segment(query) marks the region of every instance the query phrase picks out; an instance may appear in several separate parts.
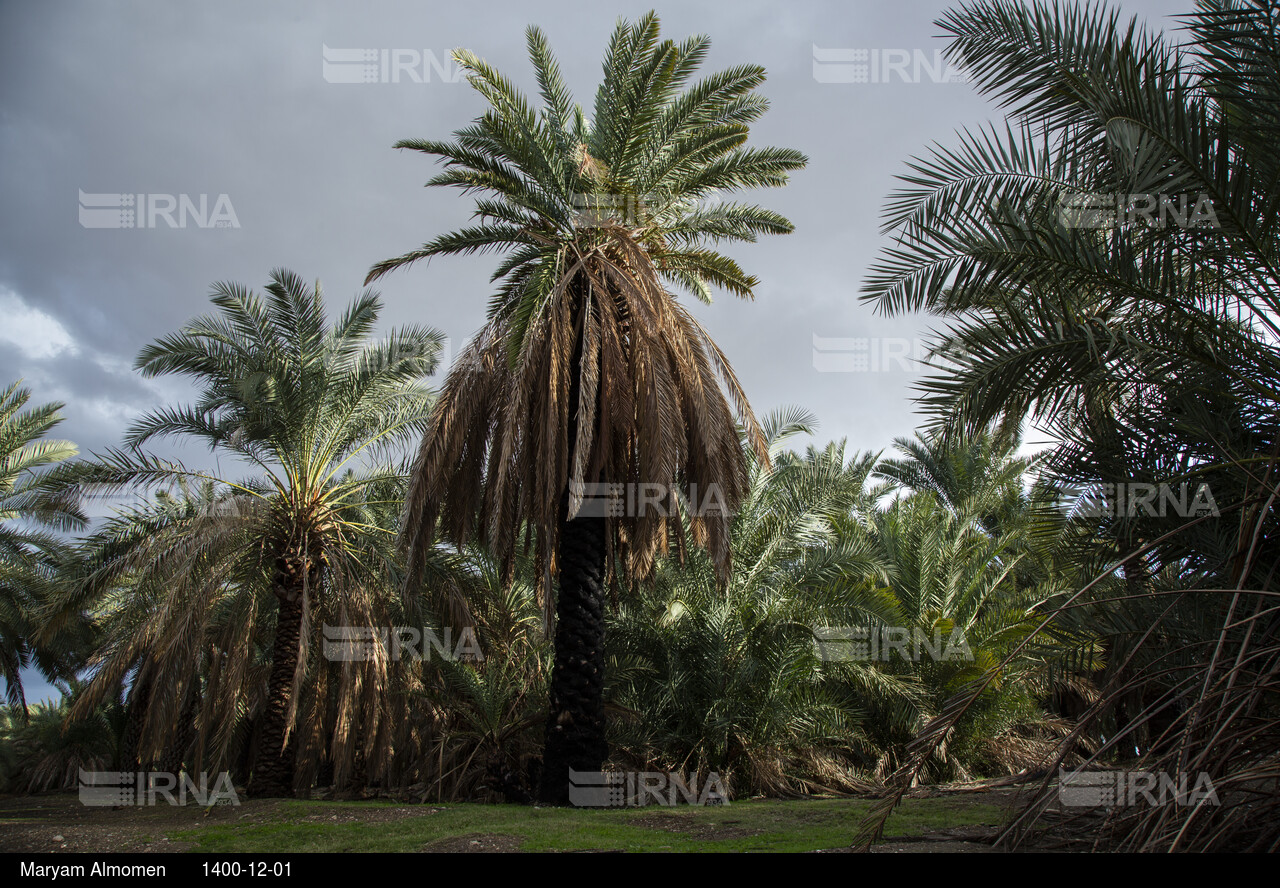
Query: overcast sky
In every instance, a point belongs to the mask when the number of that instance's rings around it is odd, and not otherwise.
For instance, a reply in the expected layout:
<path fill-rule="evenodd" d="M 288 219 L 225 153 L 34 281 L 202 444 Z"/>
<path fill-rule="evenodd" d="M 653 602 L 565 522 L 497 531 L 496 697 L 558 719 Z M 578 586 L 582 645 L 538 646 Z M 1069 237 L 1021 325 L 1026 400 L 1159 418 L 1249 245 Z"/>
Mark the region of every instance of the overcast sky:
<path fill-rule="evenodd" d="M 910 384 L 920 376 L 895 357 L 930 327 L 928 317 L 884 319 L 857 298 L 864 275 L 886 240 L 878 233 L 881 208 L 910 157 L 1000 116 L 967 82 L 946 82 L 934 56 L 944 45 L 933 22 L 952 4 L 925 0 L 764 3 L 470 2 L 304 2 L 133 3 L 0 0 L 0 384 L 24 376 L 36 402 L 65 400 L 67 420 L 58 432 L 88 451 L 116 444 L 138 413 L 190 395 L 180 380 L 142 380 L 130 367 L 140 347 L 209 309 L 209 285 L 222 279 L 260 288 L 279 265 L 322 282 L 334 314 L 359 290 L 370 266 L 468 222 L 471 204 L 455 190 L 421 188 L 437 167 L 424 155 L 390 149 L 395 140 L 412 137 L 444 139 L 485 107 L 449 62 L 450 49 L 466 46 L 532 92 L 523 29 L 532 22 L 544 28 L 577 99 L 590 108 L 606 43 L 616 21 L 657 8 L 667 38 L 706 33 L 713 41 L 706 72 L 746 62 L 766 66 L 771 109 L 753 129 L 752 144 L 799 148 L 812 159 L 786 188 L 753 192 L 752 198 L 794 220 L 796 232 L 730 250 L 761 281 L 754 304 L 726 295 L 693 310 L 729 356 L 759 416 L 781 405 L 802 405 L 819 416 L 819 439 L 848 438 L 850 450 L 881 449 L 919 425 Z M 482 323 L 494 257 L 441 258 L 394 273 L 377 284 L 385 303 L 383 327 L 422 322 L 442 329 L 459 348 Z M 1123 0 L 1120 9 L 1168 31 L 1191 1 Z M 119 227 L 120 194 L 135 195 L 133 227 Z"/>

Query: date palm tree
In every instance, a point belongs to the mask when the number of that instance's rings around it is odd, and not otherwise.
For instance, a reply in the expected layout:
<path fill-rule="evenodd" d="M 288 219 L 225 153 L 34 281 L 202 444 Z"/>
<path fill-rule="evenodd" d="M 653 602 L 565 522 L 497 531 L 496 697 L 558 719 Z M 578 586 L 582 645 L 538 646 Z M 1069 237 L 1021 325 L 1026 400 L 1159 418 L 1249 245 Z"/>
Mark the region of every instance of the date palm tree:
<path fill-rule="evenodd" d="M 1122 572 L 1130 604 L 1104 610 L 1125 626 L 1110 633 L 1116 674 L 1086 717 L 1091 723 L 1133 698 L 1142 712 L 1097 751 L 1144 745 L 1132 731 L 1176 713 L 1156 770 L 1185 773 L 1211 769 L 1219 786 L 1251 787 L 1274 776 L 1280 721 L 1249 724 L 1244 714 L 1265 709 L 1274 672 L 1275 652 L 1273 612 L 1265 596 L 1274 594 L 1280 427 L 1280 227 L 1276 185 L 1280 172 L 1280 59 L 1272 0 L 1200 0 L 1177 43 L 1104 5 L 1021 0 L 967 0 L 936 23 L 951 39 L 948 56 L 971 73 L 977 88 L 1011 112 L 1008 127 L 962 134 L 959 144 L 918 159 L 888 208 L 886 227 L 897 239 L 868 277 L 865 296 L 888 313 L 926 309 L 952 321 L 937 343 L 956 365 L 923 384 L 938 427 L 974 431 L 997 419 L 1036 420 L 1061 442 L 1044 462 L 1056 480 L 1083 487 L 1116 482 L 1209 482 L 1220 514 L 1164 520 L 1122 512 L 1094 523 L 1108 557 L 1104 572 L 1075 594 L 1094 594 L 1114 571 Z M 1273 847 L 1280 833 L 1280 804 L 1252 807 L 1248 815 L 1174 807 L 1138 816 L 1111 834 L 1134 849 Z M 923 733 L 919 756 L 943 741 L 970 696 Z M 1161 647 L 1170 635 L 1182 638 L 1175 657 Z M 1047 782 L 1036 805 L 1053 798 Z M 905 767 L 899 787 L 914 779 Z"/>
<path fill-rule="evenodd" d="M 122 516 L 98 535 L 88 580 L 63 602 L 62 613 L 74 612 L 106 592 L 125 599 L 108 610 L 106 639 L 93 661 L 97 669 L 83 705 L 92 706 L 116 690 L 132 669 L 152 683 L 146 725 L 172 725 L 193 682 L 206 682 L 204 732 L 217 734 L 223 748 L 234 729 L 236 707 L 254 706 L 259 739 L 248 792 L 258 797 L 294 794 L 300 688 L 317 667 L 311 642 L 317 619 L 343 616 L 350 625 L 374 625 L 375 589 L 387 576 L 368 538 L 395 535 L 368 516 L 377 501 L 394 497 L 407 468 L 386 457 L 423 432 L 432 394 L 421 380 L 435 368 L 444 337 L 436 330 L 417 326 L 394 330 L 379 342 L 371 339 L 381 302 L 371 290 L 360 294 L 331 325 L 320 290 L 290 271 L 276 270 L 262 297 L 237 284 L 215 284 L 213 302 L 218 310 L 143 348 L 135 365 L 146 376 L 178 374 L 193 378 L 202 391 L 195 405 L 156 409 L 133 423 L 126 440 L 128 448 L 65 467 L 74 488 L 106 495 L 138 490 L 179 493 Z M 143 453 L 141 446 L 164 436 L 201 442 L 247 471 L 245 477 L 192 468 Z M 268 665 L 258 667 L 251 652 L 270 651 Z M 250 692 L 255 677 L 265 691 Z"/>
<path fill-rule="evenodd" d="M 604 586 L 617 567 L 625 577 L 647 576 L 673 533 L 685 545 L 673 517 L 696 486 L 700 502 L 715 484 L 720 514 L 695 514 L 689 525 L 693 543 L 707 547 L 722 573 L 729 569 L 728 516 L 748 482 L 736 424 L 742 423 L 755 450 L 765 452 L 758 424 L 725 356 L 669 286 L 709 302 L 714 287 L 751 299 L 758 280 L 709 244 L 791 232 L 789 220 L 759 206 L 721 201 L 717 195 L 744 188 L 781 186 L 807 159 L 796 150 L 745 147 L 750 126 L 768 107 L 756 89 L 766 76 L 759 66 L 740 65 L 691 83 L 710 46 L 707 36 L 661 41 L 653 12 L 634 23 L 619 22 L 605 55 L 592 115 L 573 103 L 543 32 L 530 26 L 526 38 L 542 105 L 537 109 L 506 77 L 470 51 L 453 56 L 490 107 L 451 141 L 405 140 L 396 145 L 442 159 L 445 167 L 429 184 L 475 192 L 478 224 L 440 236 L 414 251 L 373 266 L 368 281 L 432 255 L 502 253 L 486 324 L 463 352 L 446 380 L 422 444 L 407 506 L 405 533 L 411 571 L 440 535 L 460 545 L 475 536 L 487 541 L 510 570 L 522 530 L 537 559 L 548 626 L 555 616 L 555 653 L 541 792 L 545 803 L 566 803 L 569 769 L 598 771 L 607 753 L 603 714 Z M 604 516 L 599 485 L 654 484 L 662 504 L 639 514 Z"/>

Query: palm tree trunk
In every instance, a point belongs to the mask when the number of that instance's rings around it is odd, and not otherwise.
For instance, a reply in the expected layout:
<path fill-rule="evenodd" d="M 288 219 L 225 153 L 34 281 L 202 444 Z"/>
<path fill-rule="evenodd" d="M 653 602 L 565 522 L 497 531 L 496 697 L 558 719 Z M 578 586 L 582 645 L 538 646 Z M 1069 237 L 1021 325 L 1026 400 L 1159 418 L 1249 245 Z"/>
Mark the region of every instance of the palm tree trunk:
<path fill-rule="evenodd" d="M 137 676 L 128 696 L 128 708 L 122 742 L 120 766 L 127 771 L 136 772 L 143 769 L 140 759 L 140 749 L 144 724 L 152 686 L 152 672 L 144 665 Z"/>
<path fill-rule="evenodd" d="M 583 515 L 567 521 L 569 497 L 567 489 L 562 496 L 556 561 L 559 574 L 553 668 L 550 685 L 550 700 L 538 797 L 544 805 L 568 806 L 570 771 L 600 771 L 609 754 L 605 730 L 603 692 L 605 627 L 604 584 L 607 552 L 605 518 Z M 578 337 L 569 366 L 567 441 L 572 454 L 578 435 L 577 410 L 580 392 L 582 345 Z M 573 329 L 580 330 L 585 302 L 579 292 Z M 583 288 L 580 280 L 573 283 L 575 290 Z"/>
<path fill-rule="evenodd" d="M 351 765 L 341 789 L 341 795 L 336 797 L 356 799 L 360 799 L 368 785 L 368 781 L 364 743 L 364 721 L 358 721 L 356 725 L 356 735 L 354 740 Z"/>
<path fill-rule="evenodd" d="M 303 605 L 301 589 L 297 594 L 278 596 L 279 611 L 268 683 L 268 691 L 259 746 L 247 792 L 252 797 L 292 797 L 296 746 L 292 738 L 285 744 L 289 703 L 299 652 Z"/>
<path fill-rule="evenodd" d="M 158 770 L 162 772 L 177 775 L 188 761 L 192 744 L 195 738 L 195 724 L 200 704 L 200 694 L 193 677 L 184 692 L 184 700 L 177 724 L 170 735 L 160 759 Z"/>
<path fill-rule="evenodd" d="M 605 521 L 596 517 L 580 517 L 562 524 L 559 541 L 559 587 L 554 659 L 550 688 L 550 709 L 546 727 L 544 756 L 539 796 L 543 805 L 569 805 L 569 771 L 600 771 L 609 751 L 605 734 L 603 692 L 605 624 L 604 617 Z"/>

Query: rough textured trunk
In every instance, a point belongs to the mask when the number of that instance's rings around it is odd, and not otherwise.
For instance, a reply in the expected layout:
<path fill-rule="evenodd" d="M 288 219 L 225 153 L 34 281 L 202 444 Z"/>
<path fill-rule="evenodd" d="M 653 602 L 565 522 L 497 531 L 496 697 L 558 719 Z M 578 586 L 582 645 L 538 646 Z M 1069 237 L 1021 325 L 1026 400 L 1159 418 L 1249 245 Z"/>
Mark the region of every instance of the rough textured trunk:
<path fill-rule="evenodd" d="M 1131 755 L 1138 756 L 1148 751 L 1150 743 L 1150 724 L 1141 718 L 1146 708 L 1147 685 L 1143 683 L 1131 688 L 1122 694 L 1116 695 L 1114 712 L 1116 724 L 1117 750 L 1127 756 Z M 1133 558 L 1124 566 L 1124 579 L 1127 595 L 1136 597 L 1152 595 L 1155 591 L 1148 558 L 1144 555 Z M 1121 537 L 1121 553 L 1128 554 L 1141 548 L 1145 542 L 1130 530 Z M 1121 683 L 1128 682 L 1133 676 L 1131 667 L 1116 676 Z M 1109 650 L 1108 661 L 1113 655 Z"/>
<path fill-rule="evenodd" d="M 559 574 L 553 668 L 538 797 L 542 804 L 561 806 L 570 805 L 570 771 L 600 771 L 608 755 L 604 716 L 603 691 L 605 626 L 604 617 L 604 583 L 607 556 L 605 519 L 597 517 L 578 517 L 568 522 L 568 490 L 560 503 L 561 515 L 556 560 Z M 578 339 L 569 364 L 567 441 L 572 455 L 578 435 L 577 413 L 580 391 L 582 348 Z M 572 329 L 581 331 L 581 312 L 586 301 L 579 291 Z M 575 281 L 573 287 L 581 291 L 581 281 Z M 597 477 L 588 480 L 599 482 L 607 479 Z"/>
<path fill-rule="evenodd" d="M 317 770 L 316 785 L 321 788 L 332 788 L 334 781 L 335 766 L 332 758 L 325 758 L 321 762 Z"/>
<path fill-rule="evenodd" d="M 137 677 L 128 697 L 128 708 L 121 746 L 121 766 L 125 771 L 135 772 L 143 770 L 140 758 L 140 752 L 145 716 L 153 684 L 151 672 L 144 668 Z"/>
<path fill-rule="evenodd" d="M 562 525 L 559 544 L 559 584 L 554 659 L 550 688 L 550 703 L 539 797 L 543 805 L 569 805 L 569 771 L 600 771 L 608 753 L 605 731 L 603 692 L 605 626 L 604 604 L 605 548 L 605 521 L 600 518 L 577 518 Z"/>
<path fill-rule="evenodd" d="M 570 770 L 599 772 L 608 756 L 603 699 L 605 625 L 606 520 L 597 516 L 568 519 L 568 490 L 564 491 L 560 504 L 561 514 L 556 560 L 559 574 L 554 655 L 544 749 L 537 794 L 542 804 L 562 806 L 570 804 Z M 569 363 L 567 440 L 571 457 L 577 442 L 582 349 L 579 338 Z M 586 302 L 581 278 L 572 284 L 577 294 L 572 330 L 582 330 L 581 312 Z M 600 482 L 608 479 L 596 477 L 585 480 Z"/>
<path fill-rule="evenodd" d="M 260 740 L 247 793 L 252 797 L 292 797 L 296 744 L 291 734 L 288 745 L 284 744 L 290 698 L 299 652 L 303 604 L 301 591 L 296 596 L 279 596 L 279 611 L 268 683 L 268 695 L 262 719 Z"/>
<path fill-rule="evenodd" d="M 177 775 L 188 762 L 189 754 L 196 735 L 195 723 L 200 707 L 200 693 L 193 682 L 188 684 L 184 694 L 184 701 L 177 725 L 175 725 L 159 761 L 158 771 Z"/>
<path fill-rule="evenodd" d="M 350 770 L 344 780 L 341 789 L 341 798 L 360 799 L 368 786 L 367 765 L 364 745 L 365 741 L 364 725 L 361 720 L 356 726 L 356 735 L 354 741 Z"/>

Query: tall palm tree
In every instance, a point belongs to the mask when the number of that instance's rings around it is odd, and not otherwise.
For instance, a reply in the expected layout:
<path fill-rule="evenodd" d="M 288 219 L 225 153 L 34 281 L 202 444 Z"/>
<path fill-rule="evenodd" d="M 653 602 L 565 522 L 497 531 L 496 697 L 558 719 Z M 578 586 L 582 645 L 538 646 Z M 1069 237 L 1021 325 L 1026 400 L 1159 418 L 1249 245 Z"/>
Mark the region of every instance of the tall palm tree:
<path fill-rule="evenodd" d="M 37 644 L 38 613 L 56 589 L 59 567 L 66 555 L 66 545 L 56 532 L 76 529 L 85 523 L 74 498 L 49 491 L 40 471 L 75 456 L 77 449 L 71 442 L 43 438 L 62 421 L 60 402 L 25 408 L 32 394 L 17 381 L 0 393 L 0 675 L 5 679 L 7 702 L 26 713 L 21 670 L 34 663 L 48 678 L 68 678 L 68 635 Z"/>
<path fill-rule="evenodd" d="M 309 286 L 293 272 L 276 270 L 262 297 L 236 284 L 215 284 L 213 302 L 219 310 L 142 349 L 135 366 L 145 375 L 180 374 L 193 378 L 202 391 L 195 405 L 156 409 L 136 421 L 128 432 L 126 449 L 66 467 L 65 478 L 79 488 L 104 494 L 177 485 L 185 494 L 125 516 L 103 530 L 87 582 L 62 605 L 64 614 L 125 583 L 135 590 L 107 614 L 120 631 L 111 633 L 93 661 L 97 668 L 84 705 L 95 706 L 135 669 L 153 682 L 149 698 L 159 708 L 146 719 L 153 725 L 173 724 L 191 682 L 206 682 L 204 730 L 226 747 L 238 708 L 255 703 L 259 739 L 248 792 L 259 797 L 294 794 L 300 688 L 316 665 L 311 643 L 317 616 L 376 626 L 377 588 L 387 575 L 368 542 L 371 535 L 393 543 L 394 532 L 369 519 L 369 502 L 389 497 L 406 472 L 385 458 L 423 431 L 432 393 L 420 380 L 434 369 L 442 343 L 440 332 L 417 326 L 394 330 L 379 342 L 371 339 L 381 306 L 373 291 L 361 292 L 334 323 L 328 322 L 320 285 Z M 201 442 L 237 463 L 243 478 L 190 468 L 145 454 L 140 446 L 166 436 Z M 265 672 L 265 693 L 249 693 L 254 678 Z M 255 670 L 254 649 L 270 652 L 269 661 Z M 220 699 L 224 705 L 214 726 L 210 715 Z"/>
<path fill-rule="evenodd" d="M 781 215 L 756 206 L 709 200 L 740 188 L 781 186 L 807 159 L 795 150 L 744 147 L 750 126 L 768 107 L 755 89 L 766 77 L 760 66 L 741 65 L 689 84 L 711 45 L 706 36 L 660 41 L 658 17 L 651 12 L 635 23 L 619 22 L 609 44 L 591 118 L 573 103 L 542 31 L 530 26 L 526 39 L 543 106 L 537 110 L 509 80 L 470 51 L 454 55 L 490 108 L 450 142 L 408 139 L 396 145 L 443 159 L 445 169 L 428 183 L 476 192 L 477 225 L 440 236 L 412 252 L 374 265 L 367 280 L 433 255 L 503 253 L 486 324 L 460 357 L 447 379 L 423 440 L 407 507 L 406 537 L 411 571 L 439 533 L 460 545 L 473 535 L 486 539 L 510 570 L 522 526 L 536 557 L 549 624 L 554 600 L 555 650 L 541 796 L 547 804 L 567 802 L 569 769 L 598 771 L 607 753 L 603 715 L 603 588 L 616 563 L 627 577 L 647 576 L 667 541 L 683 496 L 717 485 L 720 514 L 695 514 L 689 528 L 694 542 L 707 547 L 723 574 L 729 568 L 728 517 L 747 481 L 734 413 L 757 451 L 763 453 L 761 433 L 727 359 L 668 285 L 709 302 L 713 286 L 750 299 L 758 280 L 706 244 L 790 232 L 793 226 Z M 662 492 L 661 506 L 623 517 L 593 514 L 602 485 L 647 484 Z"/>

